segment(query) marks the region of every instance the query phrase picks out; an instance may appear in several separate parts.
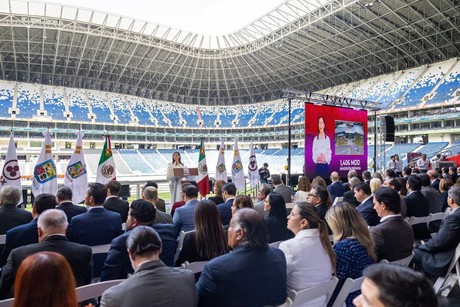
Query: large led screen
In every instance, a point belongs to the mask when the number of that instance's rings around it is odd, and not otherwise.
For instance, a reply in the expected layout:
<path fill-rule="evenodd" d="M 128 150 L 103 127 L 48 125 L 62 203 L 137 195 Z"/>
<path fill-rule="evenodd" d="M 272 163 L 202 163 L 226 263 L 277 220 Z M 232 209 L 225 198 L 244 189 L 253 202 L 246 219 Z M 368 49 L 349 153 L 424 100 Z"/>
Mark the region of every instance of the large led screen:
<path fill-rule="evenodd" d="M 305 105 L 305 172 L 307 177 L 312 178 L 318 176 L 325 178 L 329 177 L 331 172 L 337 171 L 341 177 L 346 177 L 348 171 L 353 169 L 357 171 L 359 176 L 367 167 L 367 156 L 368 152 L 367 143 L 367 124 L 368 120 L 367 111 L 332 106 L 318 105 L 307 103 Z"/>

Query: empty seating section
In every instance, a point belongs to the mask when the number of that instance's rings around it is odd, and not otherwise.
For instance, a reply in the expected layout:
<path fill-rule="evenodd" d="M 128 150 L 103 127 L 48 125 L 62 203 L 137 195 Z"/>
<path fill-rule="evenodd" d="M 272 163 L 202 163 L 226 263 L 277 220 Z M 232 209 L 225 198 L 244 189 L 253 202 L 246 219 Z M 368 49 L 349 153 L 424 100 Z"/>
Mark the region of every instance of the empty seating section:
<path fill-rule="evenodd" d="M 425 103 L 430 104 L 438 103 L 451 100 L 455 97 L 454 93 L 460 89 L 460 61 L 457 61 L 456 65 L 446 75 L 435 92 L 433 97 Z"/>
<path fill-rule="evenodd" d="M 430 142 L 425 145 L 417 149 L 417 152 L 421 152 L 427 154 L 428 158 L 430 158 L 434 156 L 439 152 L 445 148 L 448 144 L 448 142 Z"/>
<path fill-rule="evenodd" d="M 15 82 L 0 80 L 0 117 L 9 118 L 11 116 L 8 112 L 9 109 L 13 107 L 14 90 Z"/>
<path fill-rule="evenodd" d="M 147 163 L 146 159 L 139 154 L 136 150 L 119 150 L 119 152 L 121 156 L 129 167 L 134 173 L 134 174 L 138 173 L 143 174 L 153 174 L 153 168 Z"/>
<path fill-rule="evenodd" d="M 231 127 L 233 126 L 233 122 L 235 121 L 238 110 L 238 106 L 225 107 L 221 106 L 220 109 L 219 113 L 220 127 Z"/>
<path fill-rule="evenodd" d="M 117 116 L 119 125 L 120 124 L 128 124 L 133 121 L 132 118 L 129 108 L 128 103 L 124 100 L 123 96 L 115 94 L 108 94 L 108 99 L 113 108 L 113 112 L 115 116 Z"/>
<path fill-rule="evenodd" d="M 88 90 L 87 93 L 92 112 L 96 115 L 96 122 L 112 123 L 114 122 L 111 117 L 111 113 L 105 93 L 101 92 Z"/>
<path fill-rule="evenodd" d="M 350 95 L 349 95 L 345 97 L 349 97 L 353 99 L 361 99 L 366 96 L 369 91 L 370 91 L 372 87 L 376 85 L 380 78 L 380 77 L 370 79 L 366 80 L 358 81 L 356 86 Z"/>
<path fill-rule="evenodd" d="M 47 116 L 51 116 L 55 120 L 65 120 L 68 118 L 64 116 L 65 109 L 64 96 L 63 88 L 59 87 L 50 86 L 42 85 L 43 95 L 43 100 L 44 108 L 47 112 Z"/>
<path fill-rule="evenodd" d="M 360 98 L 360 99 L 370 101 L 377 101 L 388 89 L 388 87 L 392 85 L 398 78 L 400 74 L 398 73 L 393 73 L 395 74 L 390 74 L 381 76 L 369 90 L 365 95 Z M 388 102 L 386 105 L 383 101 L 379 101 L 382 103 L 383 108 L 386 108 L 388 106 Z"/>
<path fill-rule="evenodd" d="M 425 96 L 430 93 L 439 81 L 449 69 L 452 66 L 453 62 L 449 61 L 437 64 L 434 64 L 427 69 L 421 77 L 417 79 L 416 83 L 414 85 L 407 93 L 403 99 L 395 108 L 410 107 L 415 106 L 423 101 Z"/>
<path fill-rule="evenodd" d="M 154 174 L 158 175 L 159 174 L 166 174 L 167 170 L 167 164 L 172 161 L 170 156 L 169 159 L 168 159 L 157 151 L 158 150 L 148 149 L 140 149 L 139 151 L 146 160 L 149 163 L 153 170 Z"/>
<path fill-rule="evenodd" d="M 274 112 L 267 124 L 267 125 L 271 126 L 272 125 L 278 125 L 284 123 L 282 122 L 287 122 L 288 118 L 288 113 L 289 109 L 287 101 L 282 101 L 282 102 L 278 104 L 274 104 L 273 107 Z"/>
<path fill-rule="evenodd" d="M 414 69 L 403 71 L 401 76 L 397 80 L 380 99 L 379 102 L 384 106 L 389 106 L 395 102 L 396 100 L 401 99 L 404 94 L 414 83 L 420 75 L 425 69 L 425 67 L 419 67 Z"/>
<path fill-rule="evenodd" d="M 282 100 L 278 100 L 271 103 L 267 103 L 261 104 L 258 107 L 258 112 L 255 116 L 254 123 L 253 121 L 252 127 L 254 127 L 265 126 L 266 122 L 270 117 L 273 113 L 273 106 L 274 102 L 276 104 L 280 102 Z"/>
<path fill-rule="evenodd" d="M 17 118 L 31 118 L 39 114 L 40 106 L 40 102 L 41 96 L 40 98 L 39 86 L 36 84 L 24 83 L 18 82 L 18 88 L 16 105 L 18 110 L 19 110 L 19 114 L 17 114 Z"/>
<path fill-rule="evenodd" d="M 305 117 L 305 105 L 303 101 L 293 99 L 291 103 L 291 123 L 297 124 L 302 123 L 304 123 Z"/>
<path fill-rule="evenodd" d="M 76 121 L 91 122 L 88 116 L 89 112 L 87 101 L 86 94 L 84 90 L 71 88 L 67 88 L 67 98 L 69 111 L 72 113 L 72 121 Z"/>
<path fill-rule="evenodd" d="M 198 106 L 177 104 L 176 106 L 180 111 L 183 120 L 185 120 L 187 128 L 188 127 L 199 127 L 198 120 L 199 120 L 198 115 Z M 201 114 L 201 109 L 200 111 L 200 116 Z M 176 125 L 179 126 L 181 125 Z"/>
<path fill-rule="evenodd" d="M 215 127 L 218 115 L 218 108 L 210 106 L 201 106 L 200 108 L 201 116 L 203 123 L 203 127 Z"/>
<path fill-rule="evenodd" d="M 252 123 L 251 119 L 254 117 L 257 112 L 258 107 L 257 106 L 257 105 L 244 105 L 240 107 L 240 110 L 238 115 L 238 119 L 237 126 L 240 127 L 247 127 L 251 125 Z"/>
<path fill-rule="evenodd" d="M 172 126 L 176 127 L 181 126 L 182 126 L 182 120 L 178 112 L 178 110 L 177 105 L 172 103 L 166 102 L 162 102 L 161 106 L 161 110 L 162 112 L 170 122 Z"/>
<path fill-rule="evenodd" d="M 128 105 L 131 106 L 134 116 L 138 119 L 138 123 L 141 125 L 152 125 L 152 121 L 151 121 L 149 109 L 147 107 L 144 103 L 145 100 L 142 98 L 130 96 L 127 101 Z M 160 116 L 156 116 L 152 114 L 152 116 L 158 120 Z"/>

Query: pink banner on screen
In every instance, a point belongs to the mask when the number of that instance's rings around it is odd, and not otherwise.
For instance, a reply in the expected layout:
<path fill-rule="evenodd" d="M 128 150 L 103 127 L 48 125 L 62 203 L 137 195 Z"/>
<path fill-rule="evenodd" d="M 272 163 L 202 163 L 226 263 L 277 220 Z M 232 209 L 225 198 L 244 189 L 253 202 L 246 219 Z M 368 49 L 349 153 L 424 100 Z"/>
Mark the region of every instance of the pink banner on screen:
<path fill-rule="evenodd" d="M 353 169 L 357 171 L 359 176 L 367 167 L 367 159 L 368 155 L 367 140 L 367 124 L 368 120 L 367 111 L 331 106 L 316 105 L 308 103 L 305 104 L 305 171 L 307 177 L 312 178 L 319 175 L 324 178 L 328 178 L 333 171 L 337 171 L 341 177 L 346 177 L 349 170 Z"/>

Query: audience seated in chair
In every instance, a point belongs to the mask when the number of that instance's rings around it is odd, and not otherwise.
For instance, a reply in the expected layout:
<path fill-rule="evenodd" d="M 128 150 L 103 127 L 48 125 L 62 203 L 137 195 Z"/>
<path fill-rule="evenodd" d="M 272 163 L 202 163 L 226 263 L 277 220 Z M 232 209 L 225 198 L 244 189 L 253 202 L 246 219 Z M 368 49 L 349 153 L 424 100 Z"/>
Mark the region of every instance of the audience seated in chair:
<path fill-rule="evenodd" d="M 269 243 L 286 240 L 291 238 L 295 235 L 289 230 L 287 228 L 286 206 L 283 198 L 280 194 L 276 192 L 272 192 L 266 197 L 264 211 L 265 209 L 266 214 L 264 217 L 268 240 Z"/>
<path fill-rule="evenodd" d="M 173 222 L 172 218 L 170 214 L 162 211 L 157 208 L 156 207 L 157 202 L 158 198 L 158 190 L 154 187 L 152 186 L 148 186 L 150 187 L 145 187 L 142 192 L 142 199 L 149 202 L 154 206 L 156 211 L 154 224 L 173 224 Z"/>
<path fill-rule="evenodd" d="M 66 214 L 69 225 L 72 218 L 77 215 L 87 212 L 86 206 L 75 205 L 72 201 L 73 195 L 72 189 L 67 186 L 63 186 L 57 190 L 56 195 L 56 199 L 58 206 L 56 206 L 56 209 L 63 210 Z"/>
<path fill-rule="evenodd" d="M 421 178 L 417 175 L 410 175 L 407 180 L 408 193 L 404 200 L 407 206 L 407 217 L 423 217 L 429 215 L 429 205 L 428 201 L 425 196 L 421 192 Z M 428 239 L 431 237 L 428 229 L 426 224 L 413 225 L 414 235 L 415 239 L 419 240 Z"/>
<path fill-rule="evenodd" d="M 1 188 L 0 193 L 0 235 L 6 234 L 7 231 L 17 226 L 28 223 L 33 219 L 31 213 L 23 209 L 20 209 L 16 207 L 19 203 L 21 198 L 21 191 L 18 187 L 6 185 Z"/>
<path fill-rule="evenodd" d="M 119 198 L 118 195 L 121 189 L 121 183 L 115 180 L 111 180 L 106 184 L 107 196 L 103 204 L 104 208 L 110 211 L 119 213 L 123 224 L 126 222 L 129 206 L 128 202 L 124 200 Z"/>
<path fill-rule="evenodd" d="M 425 278 L 423 274 L 413 271 L 412 269 L 393 264 L 375 264 L 366 268 L 363 273 L 364 280 L 361 286 L 361 295 L 354 299 L 353 303 L 356 307 L 377 306 L 385 307 L 404 306 L 433 307 L 438 305 L 437 298 L 429 281 Z"/>

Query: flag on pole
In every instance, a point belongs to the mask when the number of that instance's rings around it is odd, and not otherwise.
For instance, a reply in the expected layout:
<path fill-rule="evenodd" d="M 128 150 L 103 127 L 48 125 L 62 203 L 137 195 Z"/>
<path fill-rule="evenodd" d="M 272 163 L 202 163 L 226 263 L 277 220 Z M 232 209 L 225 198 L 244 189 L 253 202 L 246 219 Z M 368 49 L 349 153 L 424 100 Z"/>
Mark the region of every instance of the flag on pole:
<path fill-rule="evenodd" d="M 34 169 L 32 184 L 32 192 L 36 198 L 40 194 L 46 193 L 55 194 L 57 190 L 57 172 L 55 162 L 53 161 L 52 150 L 52 145 L 51 134 L 48 130 L 43 133 L 45 138 L 41 152 L 40 156 Z"/>
<path fill-rule="evenodd" d="M 251 143 L 250 155 L 249 159 L 248 170 L 248 174 L 251 188 L 256 187 L 256 186 L 259 182 L 259 177 L 258 166 L 256 158 L 255 150 L 253 144 Z"/>
<path fill-rule="evenodd" d="M 197 184 L 201 195 L 204 197 L 210 192 L 209 179 L 208 171 L 206 162 L 205 149 L 203 139 L 201 139 L 200 150 L 198 165 L 198 169 Z"/>
<path fill-rule="evenodd" d="M 238 139 L 235 139 L 233 151 L 232 175 L 232 181 L 235 185 L 237 189 L 237 190 L 242 191 L 245 187 L 245 182 L 243 166 L 238 148 Z"/>
<path fill-rule="evenodd" d="M 222 138 L 219 150 L 217 163 L 216 168 L 215 180 L 223 180 L 227 183 L 227 172 L 225 164 L 225 152 L 224 141 Z"/>
<path fill-rule="evenodd" d="M 87 177 L 86 164 L 83 152 L 82 143 L 82 139 L 83 135 L 80 131 L 77 134 L 76 146 L 66 169 L 65 175 L 64 184 L 72 189 L 73 195 L 72 201 L 75 203 L 79 203 L 85 199 L 88 181 Z"/>
<path fill-rule="evenodd" d="M 103 149 L 101 153 L 96 176 L 96 182 L 104 184 L 112 180 L 116 180 L 116 170 L 111 148 L 110 136 L 107 134 Z"/>
<path fill-rule="evenodd" d="M 14 186 L 18 188 L 22 191 L 21 174 L 18 162 L 15 144 L 13 136 L 13 133 L 11 133 L 8 148 L 2 173 L 2 177 L 0 183 L 0 188 L 7 185 Z M 19 204 L 23 203 L 22 192 L 21 194 L 21 198 Z"/>

